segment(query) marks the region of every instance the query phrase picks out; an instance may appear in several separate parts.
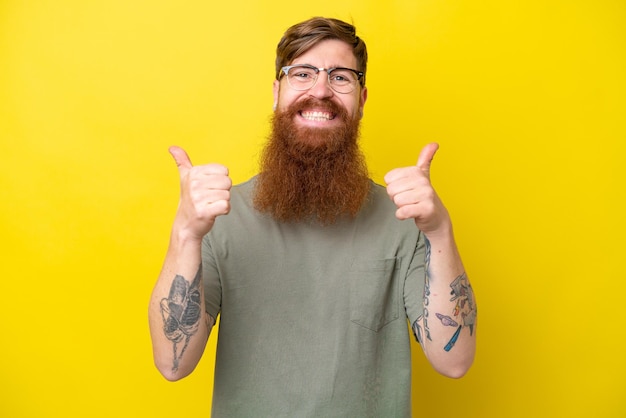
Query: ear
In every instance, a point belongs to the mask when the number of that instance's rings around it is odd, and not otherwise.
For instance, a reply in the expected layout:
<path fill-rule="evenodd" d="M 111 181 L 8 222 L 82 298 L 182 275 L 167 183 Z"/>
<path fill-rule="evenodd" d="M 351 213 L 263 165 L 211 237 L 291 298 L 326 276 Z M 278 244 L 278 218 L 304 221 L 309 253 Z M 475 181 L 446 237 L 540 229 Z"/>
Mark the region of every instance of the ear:
<path fill-rule="evenodd" d="M 274 100 L 273 109 L 276 110 L 278 103 L 280 86 L 280 82 L 278 80 L 274 80 L 273 85 L 273 96 Z"/>
<path fill-rule="evenodd" d="M 367 87 L 364 87 L 361 89 L 360 96 L 359 111 L 362 118 L 363 114 L 363 111 L 365 103 L 367 99 L 368 91 L 367 92 Z"/>

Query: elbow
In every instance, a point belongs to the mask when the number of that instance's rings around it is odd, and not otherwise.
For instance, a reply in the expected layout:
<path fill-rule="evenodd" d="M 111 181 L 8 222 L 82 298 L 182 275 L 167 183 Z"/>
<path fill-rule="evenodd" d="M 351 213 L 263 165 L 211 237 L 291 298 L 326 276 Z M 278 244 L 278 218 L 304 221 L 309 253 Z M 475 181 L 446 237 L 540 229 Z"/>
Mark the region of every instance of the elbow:
<path fill-rule="evenodd" d="M 174 368 L 171 363 L 162 364 L 155 360 L 155 365 L 160 374 L 169 382 L 175 382 L 180 380 L 186 377 L 190 374 L 192 370 L 186 370 L 178 368 Z"/>
<path fill-rule="evenodd" d="M 166 380 L 170 382 L 174 382 L 178 381 L 182 379 L 187 376 L 176 372 L 172 372 L 171 370 L 162 371 L 164 370 L 159 370 L 161 374 Z"/>
<path fill-rule="evenodd" d="M 459 379 L 465 376 L 468 372 L 473 364 L 474 356 L 473 354 L 458 358 L 453 359 L 451 358 L 439 358 L 434 361 L 431 361 L 431 364 L 438 373 L 446 377 L 454 379 Z"/>
<path fill-rule="evenodd" d="M 471 365 L 464 366 L 461 365 L 453 367 L 436 368 L 437 372 L 446 377 L 453 379 L 459 379 L 465 376 L 469 370 Z"/>

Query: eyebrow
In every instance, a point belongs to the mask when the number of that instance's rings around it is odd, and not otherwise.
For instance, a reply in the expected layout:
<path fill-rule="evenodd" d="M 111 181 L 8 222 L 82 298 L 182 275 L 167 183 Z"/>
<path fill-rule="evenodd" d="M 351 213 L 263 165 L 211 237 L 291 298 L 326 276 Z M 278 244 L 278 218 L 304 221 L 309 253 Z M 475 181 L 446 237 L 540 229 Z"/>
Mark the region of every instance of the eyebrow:
<path fill-rule="evenodd" d="M 314 64 L 308 63 L 297 63 L 295 62 L 290 65 L 308 65 L 320 69 L 318 68 L 328 69 L 341 68 L 345 68 L 349 69 L 352 68 L 352 67 L 344 65 L 331 65 L 327 67 L 321 67 Z"/>

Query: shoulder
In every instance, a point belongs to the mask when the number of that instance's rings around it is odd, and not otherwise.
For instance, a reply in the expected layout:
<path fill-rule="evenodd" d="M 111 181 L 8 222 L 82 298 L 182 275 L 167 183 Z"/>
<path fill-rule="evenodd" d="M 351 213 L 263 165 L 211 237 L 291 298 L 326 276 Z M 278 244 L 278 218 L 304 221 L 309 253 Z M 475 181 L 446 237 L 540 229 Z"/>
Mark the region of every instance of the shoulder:
<path fill-rule="evenodd" d="M 212 230 L 210 235 L 217 235 L 226 231 L 244 231 L 253 227 L 256 222 L 258 222 L 261 215 L 255 210 L 253 200 L 254 189 L 256 181 L 256 176 L 242 183 L 238 183 L 231 188 L 231 196 L 230 198 L 231 208 L 230 212 L 226 215 L 218 217 Z"/>
<path fill-rule="evenodd" d="M 231 192 L 236 196 L 240 198 L 251 198 L 256 182 L 257 176 L 254 176 L 246 181 L 237 184 L 232 187 Z"/>
<path fill-rule="evenodd" d="M 395 218 L 395 212 L 397 208 L 387 193 L 386 187 L 372 181 L 371 182 L 370 192 L 367 199 L 363 207 L 362 212 L 369 214 L 374 213 L 378 217 L 385 217 L 390 216 Z"/>

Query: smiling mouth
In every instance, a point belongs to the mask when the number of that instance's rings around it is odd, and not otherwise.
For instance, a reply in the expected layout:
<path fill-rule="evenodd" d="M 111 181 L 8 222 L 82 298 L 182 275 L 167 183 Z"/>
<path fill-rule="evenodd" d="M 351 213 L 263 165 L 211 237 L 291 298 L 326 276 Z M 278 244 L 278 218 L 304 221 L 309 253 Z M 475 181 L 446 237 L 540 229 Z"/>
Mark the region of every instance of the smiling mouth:
<path fill-rule="evenodd" d="M 307 120 L 312 121 L 329 121 L 334 119 L 336 115 L 334 113 L 318 111 L 301 111 L 299 113 L 301 117 Z"/>

